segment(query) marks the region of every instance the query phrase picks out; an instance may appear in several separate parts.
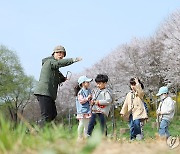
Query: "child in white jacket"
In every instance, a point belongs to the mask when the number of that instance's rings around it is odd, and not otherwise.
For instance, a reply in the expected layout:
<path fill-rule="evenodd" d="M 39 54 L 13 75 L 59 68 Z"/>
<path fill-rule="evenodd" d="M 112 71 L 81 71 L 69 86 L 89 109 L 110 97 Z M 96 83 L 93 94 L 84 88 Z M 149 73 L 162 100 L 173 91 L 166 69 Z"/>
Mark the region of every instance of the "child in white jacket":
<path fill-rule="evenodd" d="M 170 135 L 170 134 L 168 130 L 168 128 L 172 119 L 173 119 L 175 112 L 175 102 L 172 98 L 168 96 L 168 87 L 164 86 L 160 88 L 158 93 L 157 96 L 159 96 L 161 101 L 160 102 L 160 103 L 157 110 L 157 115 L 158 115 L 160 120 L 159 133 L 160 136 L 165 136 L 167 139 Z"/>

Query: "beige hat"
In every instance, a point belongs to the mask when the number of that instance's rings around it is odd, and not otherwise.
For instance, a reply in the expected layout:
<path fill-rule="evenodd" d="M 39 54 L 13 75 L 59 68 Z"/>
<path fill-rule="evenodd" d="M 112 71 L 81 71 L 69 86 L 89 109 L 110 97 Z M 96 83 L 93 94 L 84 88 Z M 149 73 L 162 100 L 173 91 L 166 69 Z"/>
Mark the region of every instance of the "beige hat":
<path fill-rule="evenodd" d="M 178 135 L 177 137 L 173 137 L 171 136 L 169 137 L 168 137 L 167 141 L 167 145 L 171 148 L 169 149 L 173 149 L 179 146 L 180 143 Z"/>
<path fill-rule="evenodd" d="M 54 55 L 55 52 L 64 52 L 64 58 L 66 55 L 66 51 L 64 47 L 60 45 L 58 46 L 56 46 L 53 51 L 52 55 Z"/>

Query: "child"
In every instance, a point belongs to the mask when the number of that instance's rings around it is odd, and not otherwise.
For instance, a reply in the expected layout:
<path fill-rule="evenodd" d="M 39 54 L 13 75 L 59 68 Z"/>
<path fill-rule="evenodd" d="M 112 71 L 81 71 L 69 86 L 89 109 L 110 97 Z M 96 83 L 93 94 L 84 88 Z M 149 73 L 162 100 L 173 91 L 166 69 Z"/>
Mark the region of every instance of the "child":
<path fill-rule="evenodd" d="M 139 79 L 135 78 L 131 78 L 130 81 L 130 86 L 131 90 L 127 95 L 124 103 L 120 113 L 123 116 L 121 117 L 125 117 L 129 122 L 130 128 L 130 139 L 133 140 L 135 139 L 140 140 L 143 138 L 143 133 L 141 128 L 142 126 L 142 122 L 146 119 L 148 118 L 147 114 L 143 101 L 144 94 L 143 90 L 144 86 L 143 85 L 140 81 Z"/>
<path fill-rule="evenodd" d="M 169 127 L 170 123 L 174 116 L 175 110 L 175 101 L 173 101 L 171 97 L 168 96 L 168 87 L 164 86 L 160 88 L 158 93 L 157 96 L 160 97 L 160 101 L 161 101 L 159 105 L 157 110 L 157 114 L 159 117 L 160 126 L 159 127 L 159 135 L 162 137 L 166 137 L 167 139 L 170 135 L 168 129 L 168 125 Z"/>
<path fill-rule="evenodd" d="M 90 83 L 93 80 L 85 76 L 81 76 L 78 80 L 78 84 L 75 88 L 75 92 L 77 97 L 76 98 L 77 117 L 78 121 L 79 119 L 78 132 L 78 140 L 82 139 L 83 135 L 82 134 L 82 130 L 84 127 L 84 137 L 87 137 L 87 131 L 88 127 L 89 119 L 91 116 L 90 105 L 89 101 L 92 99 L 91 90 L 89 89 Z"/>
<path fill-rule="evenodd" d="M 109 91 L 106 87 L 106 85 L 108 81 L 108 76 L 106 75 L 100 74 L 99 73 L 95 79 L 96 84 L 98 89 L 93 96 L 91 103 L 92 105 L 92 115 L 89 122 L 88 129 L 88 136 L 91 136 L 93 130 L 96 123 L 96 117 L 100 118 L 99 119 L 102 133 L 105 133 L 106 131 L 106 123 L 105 116 L 108 116 L 110 109 L 112 101 L 111 93 Z"/>

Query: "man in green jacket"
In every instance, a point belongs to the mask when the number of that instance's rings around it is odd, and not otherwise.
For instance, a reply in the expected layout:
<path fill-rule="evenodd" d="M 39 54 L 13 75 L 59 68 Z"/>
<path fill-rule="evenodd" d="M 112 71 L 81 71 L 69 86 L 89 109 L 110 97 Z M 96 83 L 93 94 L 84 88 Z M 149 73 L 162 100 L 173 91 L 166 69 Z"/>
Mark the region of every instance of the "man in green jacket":
<path fill-rule="evenodd" d="M 41 113 L 41 117 L 38 123 L 41 127 L 44 126 L 45 122 L 50 122 L 55 119 L 56 115 L 57 117 L 57 112 L 55 102 L 57 95 L 58 85 L 62 84 L 61 83 L 66 81 L 66 79 L 63 75 L 59 70 L 59 68 L 67 66 L 79 61 L 83 59 L 79 58 L 69 58 L 63 59 L 66 55 L 66 51 L 64 47 L 62 46 L 57 46 L 53 51 L 52 56 L 50 57 L 44 58 L 42 61 L 42 67 L 40 75 L 39 81 L 35 89 L 34 93 L 37 97 L 37 99 L 39 102 Z"/>

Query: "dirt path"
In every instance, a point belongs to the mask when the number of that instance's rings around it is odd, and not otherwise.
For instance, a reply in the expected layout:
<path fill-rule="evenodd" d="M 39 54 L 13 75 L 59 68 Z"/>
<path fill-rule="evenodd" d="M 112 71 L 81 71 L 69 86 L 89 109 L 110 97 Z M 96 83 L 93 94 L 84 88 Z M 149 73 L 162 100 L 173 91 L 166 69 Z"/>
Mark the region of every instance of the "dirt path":
<path fill-rule="evenodd" d="M 122 142 L 123 141 L 116 142 L 108 141 L 104 141 L 97 147 L 93 153 L 94 154 L 121 154 L 119 153 L 126 154 L 180 154 L 180 146 L 172 150 L 168 147 L 165 141 L 164 141 L 151 140 L 142 142 L 144 141 L 139 142 L 135 141 L 129 142 L 128 141 Z"/>

